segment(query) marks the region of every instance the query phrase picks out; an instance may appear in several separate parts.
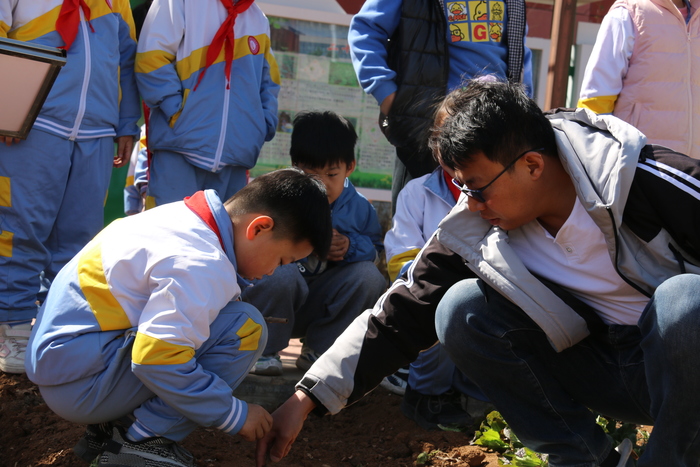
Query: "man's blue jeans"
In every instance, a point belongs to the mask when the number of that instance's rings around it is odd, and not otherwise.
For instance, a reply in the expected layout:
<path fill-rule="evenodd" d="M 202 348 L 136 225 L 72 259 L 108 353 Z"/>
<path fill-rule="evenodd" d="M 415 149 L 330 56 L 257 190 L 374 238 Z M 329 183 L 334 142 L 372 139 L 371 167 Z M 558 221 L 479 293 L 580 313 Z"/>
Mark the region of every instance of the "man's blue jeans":
<path fill-rule="evenodd" d="M 478 279 L 467 279 L 456 284 L 448 291 L 437 308 L 436 325 L 438 336 L 459 369 L 478 385 L 501 413 L 524 444 L 538 452 L 549 454 L 549 465 L 559 467 L 595 467 L 603 461 L 613 447 L 610 439 L 596 423 L 591 409 L 617 419 L 654 426 L 647 448 L 638 462 L 638 467 L 687 466 L 699 467 L 700 463 L 700 275 L 684 274 L 669 279 L 658 287 L 636 326 L 610 325 L 590 322 L 591 335 L 576 345 L 559 353 L 552 348 L 542 330 L 518 307 Z M 589 313 L 592 309 L 569 295 L 566 300 L 580 311 Z"/>

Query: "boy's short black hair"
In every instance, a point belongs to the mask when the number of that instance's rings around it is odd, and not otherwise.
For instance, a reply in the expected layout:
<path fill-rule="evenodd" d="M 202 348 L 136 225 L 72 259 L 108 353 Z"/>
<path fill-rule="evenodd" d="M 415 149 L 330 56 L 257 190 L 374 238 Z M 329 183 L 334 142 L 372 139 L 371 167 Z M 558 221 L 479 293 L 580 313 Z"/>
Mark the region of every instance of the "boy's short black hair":
<path fill-rule="evenodd" d="M 326 165 L 341 162 L 350 165 L 355 161 L 355 146 L 358 138 L 353 124 L 342 116 L 332 111 L 304 111 L 297 114 L 293 121 L 293 129 L 291 137 L 290 157 L 293 165 L 301 164 L 314 169 L 325 167 Z"/>
<path fill-rule="evenodd" d="M 231 217 L 252 213 L 258 213 L 272 217 L 274 223 L 273 232 L 280 238 L 288 239 L 296 243 L 307 240 L 311 243 L 315 254 L 324 260 L 330 248 L 332 233 L 331 214 L 325 186 L 321 180 L 315 176 L 306 174 L 299 169 L 289 168 L 274 171 L 257 177 L 225 202 L 225 208 Z"/>
<path fill-rule="evenodd" d="M 465 82 L 462 87 L 456 89 L 446 96 L 436 113 L 436 124 L 431 131 L 430 146 L 435 156 L 450 169 L 454 169 L 469 162 L 474 155 L 480 152 L 488 159 L 506 166 L 523 151 L 544 148 L 542 153 L 553 157 L 557 156 L 554 131 L 549 121 L 533 99 L 528 97 L 523 85 L 496 79 L 484 79 L 477 78 Z"/>

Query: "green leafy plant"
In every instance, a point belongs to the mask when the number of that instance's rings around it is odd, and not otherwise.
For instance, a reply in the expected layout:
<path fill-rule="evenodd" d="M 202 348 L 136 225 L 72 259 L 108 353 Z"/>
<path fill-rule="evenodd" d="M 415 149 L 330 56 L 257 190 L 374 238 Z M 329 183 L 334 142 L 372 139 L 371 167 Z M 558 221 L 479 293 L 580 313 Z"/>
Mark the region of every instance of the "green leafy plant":
<path fill-rule="evenodd" d="M 614 441 L 616 445 L 620 444 L 625 438 L 630 439 L 633 445 L 634 452 L 639 456 L 644 452 L 648 441 L 649 433 L 643 430 L 636 424 L 618 421 L 612 418 L 598 414 L 596 418 L 596 422 Z"/>
<path fill-rule="evenodd" d="M 433 457 L 441 451 L 438 450 L 432 450 L 434 451 L 426 452 L 421 452 L 417 457 L 415 463 L 418 465 L 424 465 L 428 463 L 432 458 Z"/>
<path fill-rule="evenodd" d="M 473 444 L 485 447 L 499 453 L 499 465 L 508 465 L 520 467 L 544 467 L 548 466 L 547 455 L 539 454 L 525 447 L 509 427 L 498 411 L 492 411 L 487 415 L 485 420 L 480 424 L 480 429 L 475 432 Z"/>

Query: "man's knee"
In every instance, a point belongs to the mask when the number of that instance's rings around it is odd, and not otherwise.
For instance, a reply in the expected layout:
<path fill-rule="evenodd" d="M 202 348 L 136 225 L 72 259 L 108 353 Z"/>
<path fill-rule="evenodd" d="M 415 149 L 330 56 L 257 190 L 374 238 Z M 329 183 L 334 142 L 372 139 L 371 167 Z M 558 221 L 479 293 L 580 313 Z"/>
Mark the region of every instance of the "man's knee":
<path fill-rule="evenodd" d="M 696 329 L 700 323 L 700 275 L 692 274 L 681 274 L 673 277 L 665 281 L 657 288 L 640 320 L 640 326 L 646 334 L 653 328 L 667 338 L 675 339 L 686 334 L 688 329 Z"/>
<path fill-rule="evenodd" d="M 480 319 L 486 309 L 483 291 L 477 279 L 467 279 L 457 283 L 450 288 L 440 302 L 436 310 L 436 329 L 440 342 L 451 352 L 455 351 L 455 345 L 462 349 L 469 338 L 469 334 L 472 330 L 472 324 Z"/>

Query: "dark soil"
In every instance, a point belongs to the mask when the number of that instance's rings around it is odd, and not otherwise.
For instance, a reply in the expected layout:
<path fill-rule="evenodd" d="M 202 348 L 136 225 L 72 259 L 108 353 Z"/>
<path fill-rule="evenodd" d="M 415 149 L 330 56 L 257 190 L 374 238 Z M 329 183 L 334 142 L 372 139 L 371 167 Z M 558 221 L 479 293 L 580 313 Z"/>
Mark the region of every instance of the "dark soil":
<path fill-rule="evenodd" d="M 379 388 L 359 402 L 336 415 L 321 418 L 311 415 L 287 458 L 275 465 L 282 467 L 374 467 L 407 467 L 417 465 L 441 467 L 497 467 L 497 456 L 469 443 L 470 438 L 462 433 L 425 431 L 402 415 L 399 406 L 401 398 Z M 11 375 L 0 372 L 0 467 L 75 466 L 87 465 L 73 454 L 72 448 L 84 433 L 84 427 L 61 419 L 46 406 L 36 386 L 23 375 Z M 201 428 L 190 435 L 182 444 L 194 454 L 197 464 L 201 467 L 254 466 L 255 443 L 243 441 L 240 437 L 227 435 L 215 429 Z M 420 453 L 440 450 L 425 464 L 417 464 L 416 459 Z"/>

